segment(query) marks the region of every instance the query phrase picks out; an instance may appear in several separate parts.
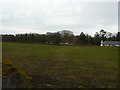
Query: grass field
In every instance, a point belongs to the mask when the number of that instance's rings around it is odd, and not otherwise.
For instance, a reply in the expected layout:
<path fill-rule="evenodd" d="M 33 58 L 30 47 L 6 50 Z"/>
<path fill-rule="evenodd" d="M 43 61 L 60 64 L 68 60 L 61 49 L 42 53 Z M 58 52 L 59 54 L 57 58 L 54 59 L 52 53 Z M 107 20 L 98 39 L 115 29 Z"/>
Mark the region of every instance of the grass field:
<path fill-rule="evenodd" d="M 3 60 L 10 60 L 17 66 L 23 70 L 25 70 L 32 78 L 34 87 L 38 88 L 43 87 L 43 88 L 47 87 L 60 88 L 116 88 L 118 85 L 118 48 L 116 47 L 105 47 L 85 46 L 57 46 L 51 45 L 31 44 L 27 44 L 4 42 L 2 47 L 3 51 Z"/>

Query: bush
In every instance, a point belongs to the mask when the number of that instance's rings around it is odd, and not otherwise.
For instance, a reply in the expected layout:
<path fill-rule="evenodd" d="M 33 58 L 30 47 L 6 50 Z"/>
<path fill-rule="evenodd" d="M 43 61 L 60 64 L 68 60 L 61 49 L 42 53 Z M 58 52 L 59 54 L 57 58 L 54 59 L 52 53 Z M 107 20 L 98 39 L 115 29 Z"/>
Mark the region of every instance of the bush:
<path fill-rule="evenodd" d="M 25 71 L 20 71 L 22 70 L 18 69 L 19 68 L 14 65 L 13 64 L 10 60 L 4 60 L 2 63 L 2 68 L 3 82 L 3 88 L 32 88 L 32 84 L 31 80 L 32 80 Z"/>

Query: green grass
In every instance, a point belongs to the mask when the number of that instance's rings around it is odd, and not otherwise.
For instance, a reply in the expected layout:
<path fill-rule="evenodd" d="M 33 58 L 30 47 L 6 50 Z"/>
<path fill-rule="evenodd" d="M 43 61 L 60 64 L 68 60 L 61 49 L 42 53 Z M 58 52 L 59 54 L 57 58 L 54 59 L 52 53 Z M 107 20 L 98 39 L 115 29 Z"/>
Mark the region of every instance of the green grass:
<path fill-rule="evenodd" d="M 27 44 L 4 42 L 2 47 L 3 51 L 3 60 L 12 60 L 15 65 L 24 70 L 27 71 L 32 78 L 34 87 L 40 88 L 41 87 L 51 87 L 58 88 L 62 87 L 69 88 L 116 88 L 118 85 L 118 48 L 116 47 L 105 47 L 85 46 L 57 46 L 51 45 L 31 44 Z"/>

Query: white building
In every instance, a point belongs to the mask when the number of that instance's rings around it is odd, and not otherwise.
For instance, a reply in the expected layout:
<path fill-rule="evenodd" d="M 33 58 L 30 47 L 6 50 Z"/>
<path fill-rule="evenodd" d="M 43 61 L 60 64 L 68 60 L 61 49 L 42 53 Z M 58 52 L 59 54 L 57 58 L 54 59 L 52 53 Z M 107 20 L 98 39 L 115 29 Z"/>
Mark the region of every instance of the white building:
<path fill-rule="evenodd" d="M 102 40 L 100 46 L 118 46 L 116 47 L 120 46 L 120 41 L 105 41 L 103 42 Z"/>

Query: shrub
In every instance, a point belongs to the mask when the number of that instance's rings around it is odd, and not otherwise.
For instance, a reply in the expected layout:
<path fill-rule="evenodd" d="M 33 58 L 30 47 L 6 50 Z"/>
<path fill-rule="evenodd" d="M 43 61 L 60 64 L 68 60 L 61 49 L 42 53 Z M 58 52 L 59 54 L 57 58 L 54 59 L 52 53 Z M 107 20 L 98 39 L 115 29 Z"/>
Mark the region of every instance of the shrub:
<path fill-rule="evenodd" d="M 32 88 L 32 84 L 31 80 L 32 80 L 25 71 L 20 70 L 19 68 L 14 65 L 13 64 L 10 60 L 4 60 L 2 63 L 2 68 L 3 82 L 3 88 Z"/>

